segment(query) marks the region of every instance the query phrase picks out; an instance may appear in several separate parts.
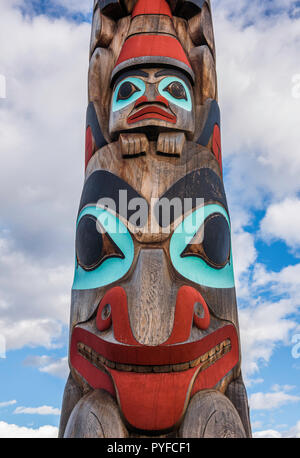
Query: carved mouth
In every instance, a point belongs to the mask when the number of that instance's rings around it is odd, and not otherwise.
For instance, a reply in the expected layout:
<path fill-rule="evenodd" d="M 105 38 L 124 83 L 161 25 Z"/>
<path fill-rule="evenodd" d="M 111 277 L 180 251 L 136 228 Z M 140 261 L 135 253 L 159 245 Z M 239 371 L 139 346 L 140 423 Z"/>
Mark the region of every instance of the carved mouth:
<path fill-rule="evenodd" d="M 147 119 L 158 119 L 166 121 L 175 124 L 177 121 L 177 117 L 173 114 L 172 114 L 161 108 L 154 105 L 150 105 L 148 106 L 143 108 L 138 111 L 132 115 L 128 117 L 127 121 L 129 125 L 130 124 L 134 123 Z"/>
<path fill-rule="evenodd" d="M 158 373 L 181 372 L 196 367 L 201 366 L 200 371 L 206 369 L 232 350 L 231 339 L 226 339 L 204 354 L 192 361 L 186 363 L 167 365 L 148 366 L 142 365 L 133 365 L 116 363 L 105 358 L 87 345 L 81 342 L 77 343 L 77 347 L 78 353 L 82 355 L 86 359 L 99 369 L 102 370 L 106 367 L 111 369 L 115 369 L 122 372 L 153 373 Z"/>

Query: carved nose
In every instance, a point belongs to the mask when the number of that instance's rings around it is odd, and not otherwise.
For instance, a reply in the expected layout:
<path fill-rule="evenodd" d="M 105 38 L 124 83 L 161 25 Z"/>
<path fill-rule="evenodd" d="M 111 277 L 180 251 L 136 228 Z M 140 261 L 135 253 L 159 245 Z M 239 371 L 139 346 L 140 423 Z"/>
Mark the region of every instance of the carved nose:
<path fill-rule="evenodd" d="M 177 287 L 170 275 L 165 253 L 162 249 L 149 249 L 145 250 L 141 250 L 133 276 L 130 281 L 125 287 L 128 298 L 128 309 L 131 329 L 135 338 L 140 344 L 156 346 L 166 342 L 172 333 L 174 321 Z"/>
<path fill-rule="evenodd" d="M 152 98 L 148 98 L 148 97 L 144 95 L 145 96 L 140 97 L 135 103 L 134 107 L 137 108 L 142 105 L 146 103 L 157 103 L 162 104 L 166 107 L 168 108 L 169 106 L 168 100 L 162 96 L 160 95 L 156 95 L 156 96 Z"/>

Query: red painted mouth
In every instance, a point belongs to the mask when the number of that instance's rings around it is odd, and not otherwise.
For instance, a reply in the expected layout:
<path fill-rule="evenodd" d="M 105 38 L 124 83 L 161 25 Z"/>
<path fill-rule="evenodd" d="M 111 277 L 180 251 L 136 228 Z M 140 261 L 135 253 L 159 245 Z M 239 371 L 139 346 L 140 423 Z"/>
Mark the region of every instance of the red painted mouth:
<path fill-rule="evenodd" d="M 127 120 L 128 124 L 132 124 L 146 119 L 158 119 L 166 121 L 175 124 L 177 121 L 177 117 L 174 115 L 159 107 L 152 105 L 148 104 L 150 105 L 141 109 L 135 113 L 133 115 L 129 116 Z"/>
<path fill-rule="evenodd" d="M 82 375 L 93 389 L 105 389 L 118 399 L 122 411 L 129 424 L 138 430 L 153 431 L 160 431 L 169 429 L 179 422 L 186 408 L 190 396 L 203 389 L 214 388 L 219 381 L 235 367 L 239 360 L 238 337 L 234 325 L 228 325 L 208 335 L 199 341 L 176 345 L 160 345 L 155 347 L 118 344 L 106 341 L 94 334 L 80 327 L 75 328 L 72 335 L 70 357 L 71 365 Z M 208 354 L 222 343 L 229 341 L 228 350 L 214 361 L 214 355 L 201 363 L 201 356 Z M 141 372 L 135 372 L 136 366 L 140 368 Z M 167 372 L 166 366 L 171 366 L 171 371 Z M 182 370 L 185 364 L 187 369 Z"/>
<path fill-rule="evenodd" d="M 130 326 L 126 291 L 120 287 L 113 288 L 106 293 L 99 304 L 96 318 L 87 323 L 76 326 L 72 333 L 70 353 L 70 364 L 87 382 L 93 389 L 104 389 L 117 399 L 121 410 L 128 423 L 136 429 L 147 431 L 165 431 L 177 424 L 183 416 L 191 395 L 203 389 L 215 387 L 239 362 L 239 342 L 235 326 L 214 322 L 209 334 L 209 319 L 195 319 L 195 304 L 200 307 L 201 300 L 205 302 L 201 294 L 192 287 L 183 286 L 178 291 L 177 295 L 173 330 L 168 340 L 156 346 L 143 345 L 136 340 Z M 197 326 L 203 337 L 196 341 L 191 341 L 191 331 L 193 326 Z M 104 334 L 112 327 L 109 333 Z"/>

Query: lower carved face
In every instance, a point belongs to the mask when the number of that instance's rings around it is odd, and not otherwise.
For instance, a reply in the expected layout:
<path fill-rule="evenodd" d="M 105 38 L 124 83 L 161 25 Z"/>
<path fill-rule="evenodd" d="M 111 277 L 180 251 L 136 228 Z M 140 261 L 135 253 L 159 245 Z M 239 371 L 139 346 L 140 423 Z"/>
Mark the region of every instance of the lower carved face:
<path fill-rule="evenodd" d="M 193 95 L 191 85 L 185 74 L 177 70 L 167 69 L 145 69 L 139 70 L 138 69 L 125 72 L 116 80 L 113 91 L 110 114 L 109 127 L 110 135 L 113 137 L 120 133 L 130 131 L 149 133 L 162 130 L 177 130 L 189 133 L 194 133 L 194 118 Z"/>
<path fill-rule="evenodd" d="M 236 309 L 230 235 L 230 223 L 223 186 L 219 177 L 210 169 L 198 169 L 173 184 L 161 197 L 149 213 L 149 203 L 138 192 L 120 178 L 106 171 L 98 170 L 91 174 L 84 187 L 77 224 L 76 249 L 76 265 L 73 289 L 73 307 L 90 307 L 85 316 L 74 321 L 71 339 L 70 362 L 75 377 L 79 375 L 93 388 L 102 388 L 110 392 L 118 401 L 125 419 L 132 428 L 149 431 L 167 431 L 180 422 L 191 396 L 200 390 L 219 386 L 223 391 L 231 380 L 233 371 L 239 364 L 239 342 L 234 313 Z M 182 204 L 185 197 L 182 192 L 183 182 L 190 199 L 190 210 L 175 209 L 165 218 L 168 205 L 174 196 L 181 196 Z M 147 232 L 147 227 L 153 227 L 154 221 L 163 232 L 158 240 L 157 234 Z M 149 221 L 145 221 L 140 211 L 138 218 L 132 201 L 143 207 Z M 124 211 L 121 192 L 126 194 L 129 203 Z M 197 194 L 205 197 L 202 205 L 197 205 Z M 151 414 L 160 411 L 160 416 Z"/>

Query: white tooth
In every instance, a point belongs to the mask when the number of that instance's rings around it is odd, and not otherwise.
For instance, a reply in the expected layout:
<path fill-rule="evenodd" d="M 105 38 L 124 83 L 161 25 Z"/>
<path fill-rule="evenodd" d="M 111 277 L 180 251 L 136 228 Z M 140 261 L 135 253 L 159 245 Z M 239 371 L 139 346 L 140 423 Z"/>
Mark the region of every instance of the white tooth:
<path fill-rule="evenodd" d="M 199 366 L 201 361 L 201 358 L 199 358 L 195 360 L 190 362 L 190 364 L 189 364 L 191 368 L 193 368 Z"/>
<path fill-rule="evenodd" d="M 208 353 L 205 353 L 205 354 L 201 356 L 201 362 L 205 362 L 208 358 Z"/>
<path fill-rule="evenodd" d="M 153 369 L 154 373 L 167 373 L 172 371 L 172 366 L 153 366 Z"/>
<path fill-rule="evenodd" d="M 122 371 L 127 372 L 131 372 L 132 370 L 132 366 L 128 365 L 127 365 L 116 363 L 116 369 Z"/>
<path fill-rule="evenodd" d="M 211 357 L 215 354 L 215 349 L 214 348 L 212 349 L 208 352 L 210 358 Z"/>

